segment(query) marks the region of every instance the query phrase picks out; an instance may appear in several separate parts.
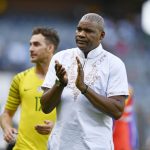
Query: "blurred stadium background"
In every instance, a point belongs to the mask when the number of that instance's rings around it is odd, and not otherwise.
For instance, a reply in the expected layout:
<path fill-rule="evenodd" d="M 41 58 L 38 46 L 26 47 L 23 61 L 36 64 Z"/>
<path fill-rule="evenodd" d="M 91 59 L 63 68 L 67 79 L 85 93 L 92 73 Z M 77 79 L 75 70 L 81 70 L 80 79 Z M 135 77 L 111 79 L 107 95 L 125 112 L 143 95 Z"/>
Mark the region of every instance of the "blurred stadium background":
<path fill-rule="evenodd" d="M 95 12 L 103 16 L 105 20 L 106 30 L 106 35 L 103 44 L 104 48 L 119 56 L 125 62 L 127 70 L 129 82 L 130 82 L 134 89 L 135 99 L 135 108 L 137 115 L 137 121 L 139 136 L 140 150 L 146 150 L 150 149 L 148 145 L 150 142 L 150 100 L 149 96 L 150 90 L 150 36 L 142 28 L 142 6 L 147 1 L 141 0 L 95 0 L 60 0 L 62 1 L 54 0 L 0 0 L 0 95 L 1 111 L 6 100 L 11 80 L 13 75 L 33 65 L 29 61 L 29 41 L 33 27 L 38 26 L 50 26 L 56 28 L 60 36 L 61 42 L 58 51 L 75 46 L 74 36 L 77 23 L 82 15 L 88 12 Z M 6 143 L 3 140 L 3 133 L 0 131 L 0 150 L 5 150 Z M 14 122 L 17 122 L 18 118 L 16 116 Z"/>

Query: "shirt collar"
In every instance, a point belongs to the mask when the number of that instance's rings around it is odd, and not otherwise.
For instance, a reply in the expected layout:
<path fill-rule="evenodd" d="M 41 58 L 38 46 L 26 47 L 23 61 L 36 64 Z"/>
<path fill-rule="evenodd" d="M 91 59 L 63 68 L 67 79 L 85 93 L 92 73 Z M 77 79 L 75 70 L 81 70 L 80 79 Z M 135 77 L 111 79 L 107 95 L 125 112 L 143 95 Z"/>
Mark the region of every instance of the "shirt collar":
<path fill-rule="evenodd" d="M 102 53 L 103 49 L 101 44 L 98 44 L 100 45 L 96 48 L 90 51 L 87 56 L 87 59 L 91 59 L 96 57 Z M 80 57 L 85 58 L 85 56 L 83 52 L 81 52 L 83 51 L 78 48 L 78 53 Z"/>

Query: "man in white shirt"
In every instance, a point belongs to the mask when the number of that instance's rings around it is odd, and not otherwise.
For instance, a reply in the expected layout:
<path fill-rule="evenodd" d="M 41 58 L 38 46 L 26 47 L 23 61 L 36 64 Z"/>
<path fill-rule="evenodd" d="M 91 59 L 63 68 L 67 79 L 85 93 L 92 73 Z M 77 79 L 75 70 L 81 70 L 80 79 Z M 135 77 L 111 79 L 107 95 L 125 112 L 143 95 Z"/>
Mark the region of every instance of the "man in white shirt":
<path fill-rule="evenodd" d="M 57 110 L 57 119 L 56 124 L 52 132 L 50 141 L 49 142 L 49 150 L 112 150 L 114 149 L 112 137 L 112 119 L 119 119 L 123 112 L 125 104 L 125 100 L 128 95 L 128 85 L 126 71 L 124 64 L 120 59 L 102 48 L 101 42 L 105 35 L 104 28 L 104 21 L 102 17 L 94 13 L 88 13 L 82 17 L 77 26 L 76 33 L 76 40 L 77 48 L 74 48 L 62 51 L 54 55 L 52 59 L 44 82 L 42 86 L 44 90 L 44 93 L 41 99 L 41 103 L 43 112 L 48 113 L 52 111 L 56 106 Z"/>

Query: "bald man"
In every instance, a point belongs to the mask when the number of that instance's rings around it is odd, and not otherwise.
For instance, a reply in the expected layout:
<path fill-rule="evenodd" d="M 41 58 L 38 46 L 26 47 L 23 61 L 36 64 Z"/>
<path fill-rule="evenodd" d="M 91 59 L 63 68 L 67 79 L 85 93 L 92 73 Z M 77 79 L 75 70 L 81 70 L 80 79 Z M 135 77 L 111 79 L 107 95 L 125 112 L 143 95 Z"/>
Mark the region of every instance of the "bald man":
<path fill-rule="evenodd" d="M 44 113 L 50 113 L 56 106 L 57 114 L 57 120 L 48 145 L 50 150 L 112 150 L 114 149 L 112 137 L 112 129 L 113 119 L 119 119 L 124 111 L 125 101 L 128 95 L 128 85 L 126 71 L 124 63 L 120 59 L 109 52 L 103 49 L 101 43 L 105 35 L 104 26 L 104 19 L 96 13 L 88 13 L 82 17 L 77 26 L 75 39 L 77 47 L 75 48 L 64 50 L 54 55 L 51 62 L 44 82 L 42 86 L 44 90 L 41 100 L 42 109 Z"/>

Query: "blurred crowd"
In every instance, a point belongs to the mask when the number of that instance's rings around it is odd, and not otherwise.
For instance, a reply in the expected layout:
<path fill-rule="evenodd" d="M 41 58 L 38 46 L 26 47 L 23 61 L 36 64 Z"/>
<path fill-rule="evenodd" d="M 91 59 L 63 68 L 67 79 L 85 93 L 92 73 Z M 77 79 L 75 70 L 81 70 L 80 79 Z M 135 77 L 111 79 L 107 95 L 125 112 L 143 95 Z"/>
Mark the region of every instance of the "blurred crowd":
<path fill-rule="evenodd" d="M 129 82 L 131 83 L 134 88 L 135 94 L 135 108 L 137 115 L 137 122 L 138 128 L 140 145 L 142 148 L 147 146 L 147 144 L 150 139 L 150 118 L 149 103 L 150 105 L 149 97 L 150 85 L 149 87 L 150 79 L 150 71 L 149 67 L 150 51 L 150 37 L 144 33 L 141 28 L 141 19 L 139 15 L 129 16 L 129 17 L 117 20 L 113 19 L 110 17 L 103 15 L 105 19 L 106 33 L 103 44 L 104 48 L 119 56 L 125 62 L 127 70 Z M 29 67 L 33 65 L 29 62 L 29 44 L 28 42 L 30 37 L 31 31 L 34 26 L 48 26 L 55 27 L 58 31 L 61 41 L 59 46 L 58 51 L 71 47 L 75 47 L 74 37 L 74 33 L 76 25 L 76 18 L 72 19 L 53 16 L 38 16 L 30 15 L 22 16 L 11 15 L 7 16 L 0 16 L 0 79 L 0 83 L 4 83 L 7 87 L 5 89 L 0 98 L 0 102 L 4 103 L 6 99 L 6 95 L 12 75 Z M 6 77 L 1 77 L 4 75 Z M 145 126 L 148 128 L 143 128 Z"/>

